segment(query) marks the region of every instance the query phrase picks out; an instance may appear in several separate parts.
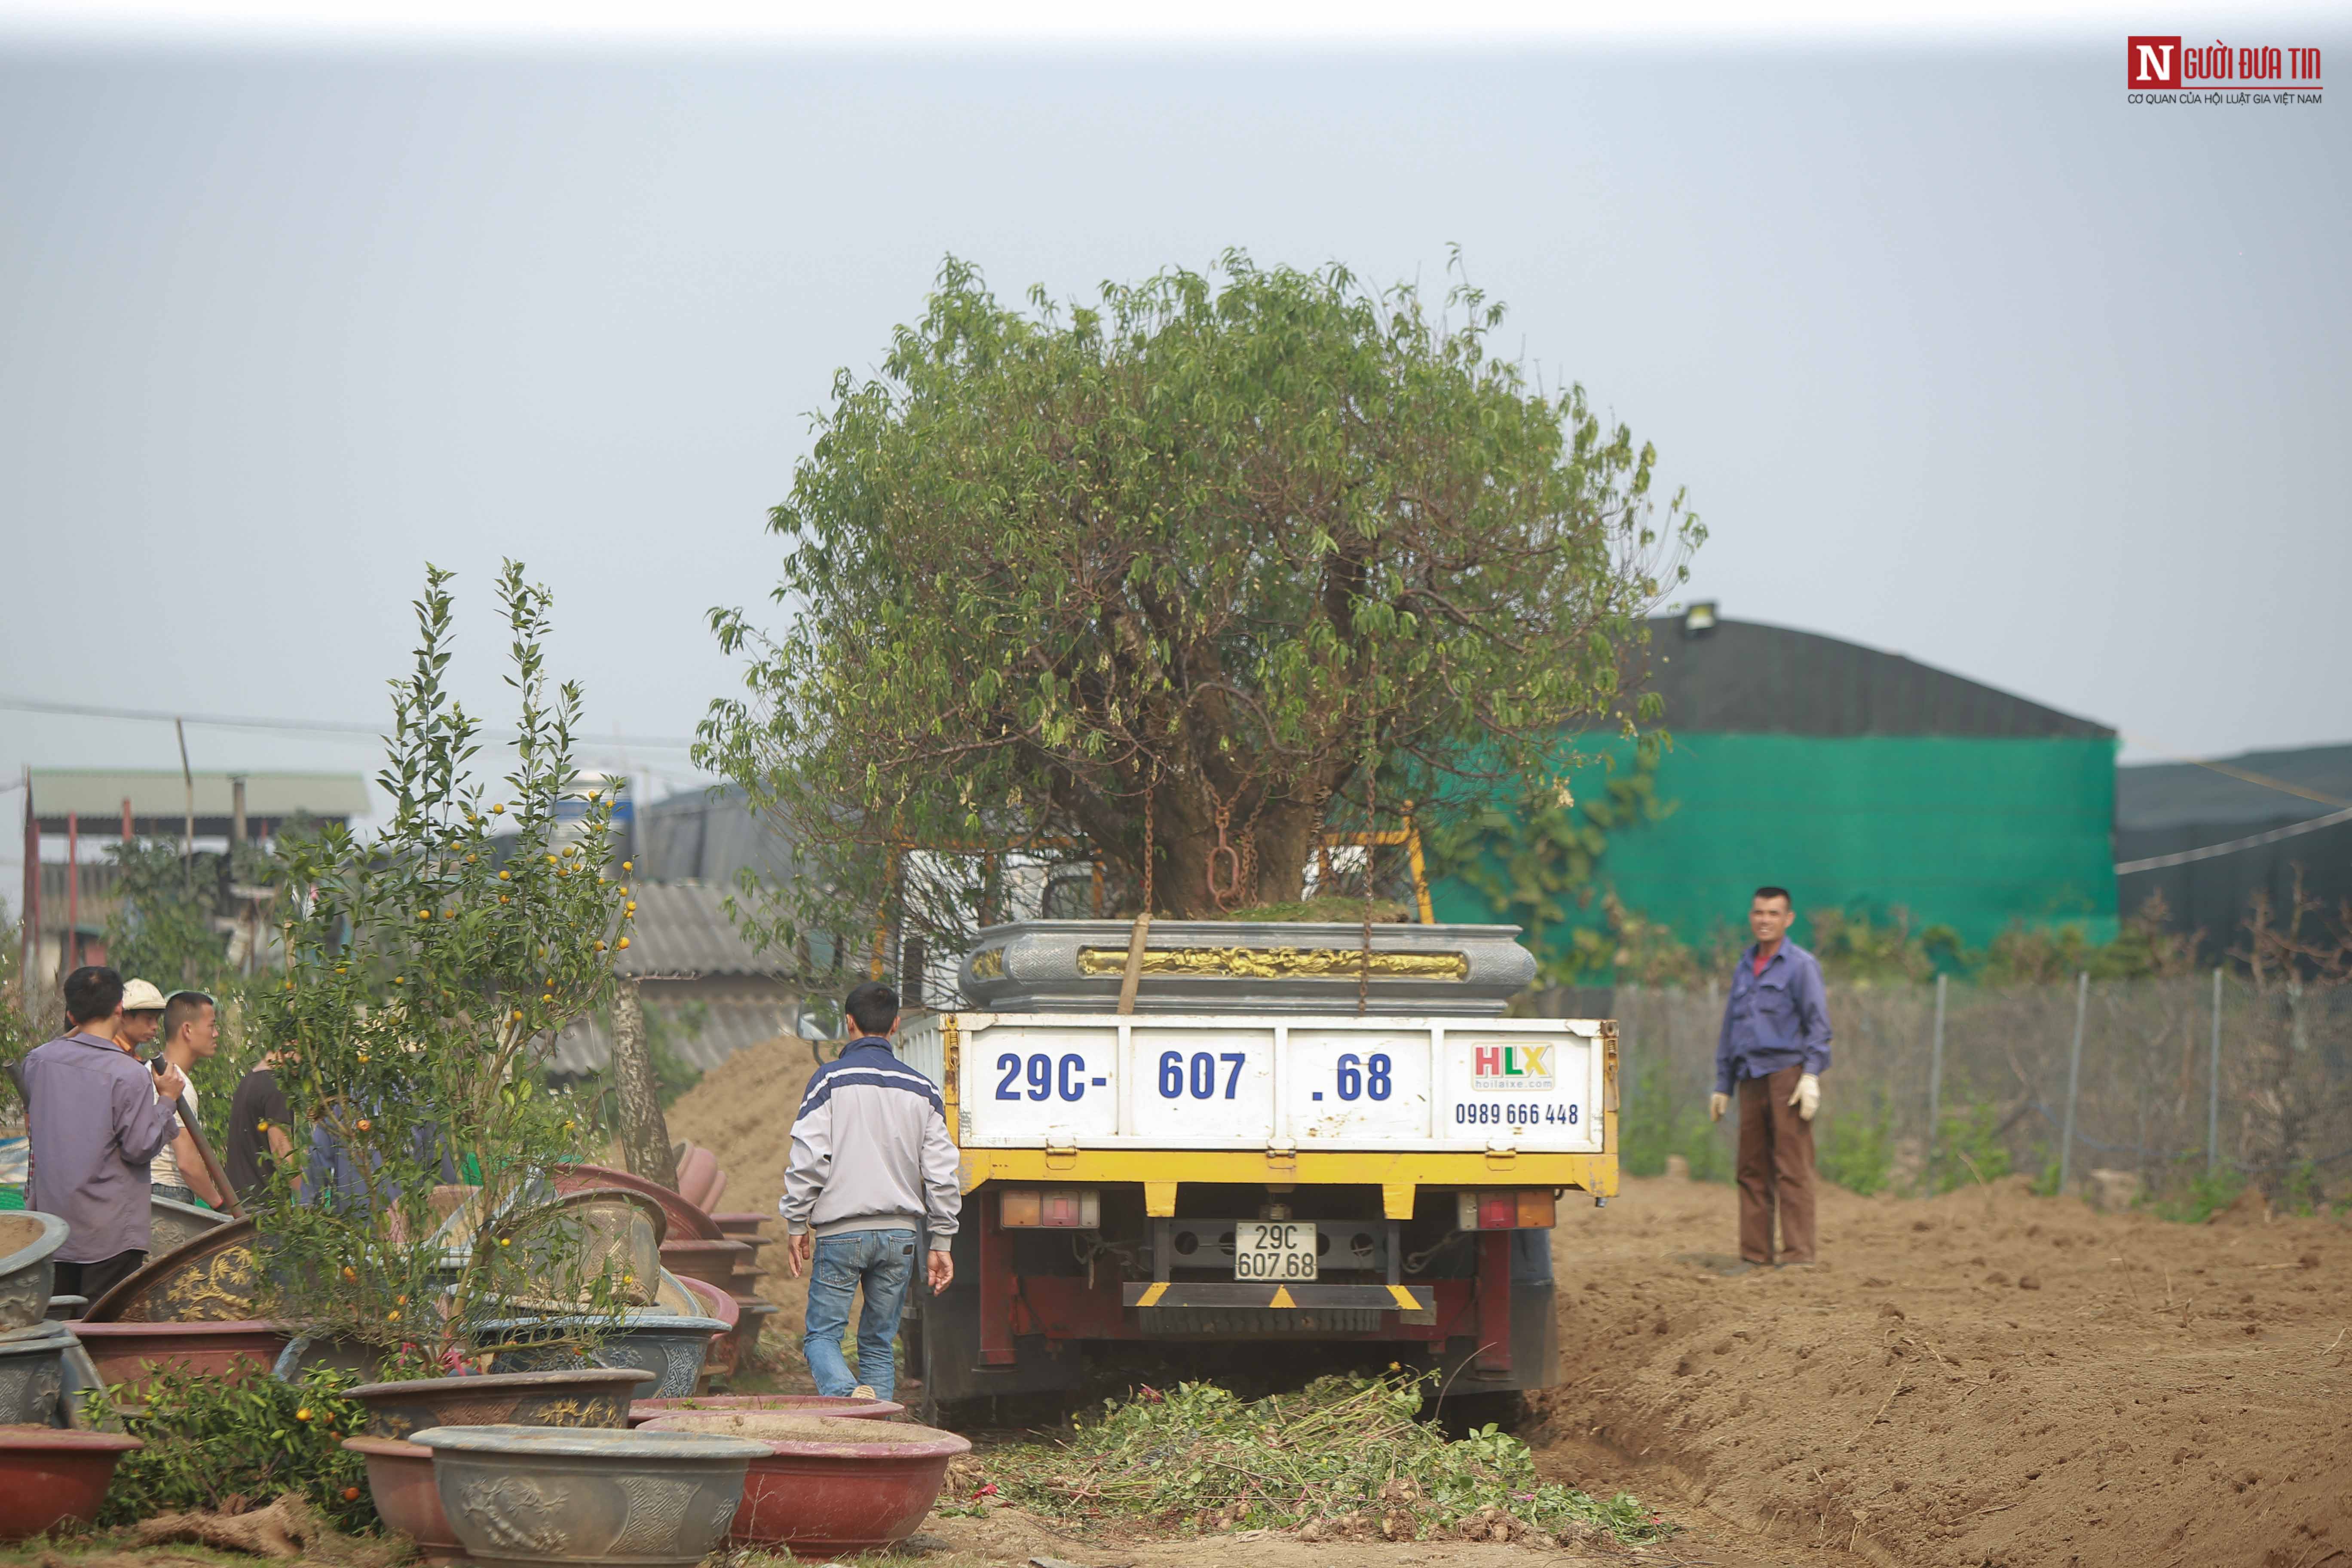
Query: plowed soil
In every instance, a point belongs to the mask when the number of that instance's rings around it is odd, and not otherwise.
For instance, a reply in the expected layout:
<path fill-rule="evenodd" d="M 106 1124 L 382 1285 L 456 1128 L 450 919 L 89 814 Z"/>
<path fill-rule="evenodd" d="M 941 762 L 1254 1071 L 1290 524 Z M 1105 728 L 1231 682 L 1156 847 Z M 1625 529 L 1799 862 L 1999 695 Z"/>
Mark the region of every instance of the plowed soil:
<path fill-rule="evenodd" d="M 1910 1567 L 2199 1564 L 2303 1568 L 2352 1563 L 2352 1234 L 2334 1219 L 2267 1219 L 2252 1202 L 2204 1226 L 2095 1213 L 2076 1201 L 2032 1197 L 2019 1180 L 1923 1202 L 1824 1194 L 1819 1268 L 1731 1275 L 1735 1197 L 1727 1186 L 1664 1180 L 1631 1183 L 1607 1210 L 1565 1206 L 1555 1243 L 1567 1386 L 1538 1396 L 1538 1424 L 1523 1433 L 1561 1471 L 1598 1484 L 1618 1478 L 1673 1515 L 1677 1498 L 1779 1544 L 1820 1544 Z"/>
<path fill-rule="evenodd" d="M 2269 1219 L 2252 1204 L 2195 1227 L 2030 1195 L 2020 1180 L 1918 1201 L 1823 1192 L 1820 1268 L 1731 1275 L 1736 1197 L 1727 1185 L 1634 1180 L 1605 1211 L 1564 1202 L 1555 1244 L 1565 1385 L 1535 1397 L 1524 1436 L 1549 1473 L 1596 1491 L 1627 1489 L 1685 1525 L 1685 1535 L 1637 1559 L 1752 1568 L 1870 1562 L 1917 1568 L 2352 1567 L 2352 1230 L 2336 1219 Z M 814 1062 L 802 1041 L 781 1040 L 740 1053 L 672 1108 L 672 1133 L 711 1148 L 730 1175 L 726 1207 L 771 1211 L 781 1190 L 791 1119 Z M 1125 1542 L 1109 1558 L 1038 1523 L 992 1513 L 989 1521 L 933 1518 L 941 1563 L 1016 1561 L 1035 1551 L 1078 1562 L 1184 1563 L 1514 1561 L 1526 1548 L 1459 1545 L 1314 1546 L 1285 1540 Z M 804 1292 L 783 1273 L 778 1243 L 762 1292 L 784 1305 L 769 1343 L 796 1343 Z"/>

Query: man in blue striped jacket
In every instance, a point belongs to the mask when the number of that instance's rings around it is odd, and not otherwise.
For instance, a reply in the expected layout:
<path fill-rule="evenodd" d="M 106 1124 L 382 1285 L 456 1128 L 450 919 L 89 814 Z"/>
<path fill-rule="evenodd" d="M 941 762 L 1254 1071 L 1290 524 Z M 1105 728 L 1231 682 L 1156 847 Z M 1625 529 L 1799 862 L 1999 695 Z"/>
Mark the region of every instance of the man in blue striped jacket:
<path fill-rule="evenodd" d="M 888 1041 L 898 1026 L 899 998 L 887 985 L 869 980 L 850 991 L 845 1010 L 862 1035 L 813 1076 L 793 1126 L 784 1194 L 779 1205 L 788 1233 L 788 1265 L 795 1278 L 814 1262 L 805 1317 L 804 1352 L 820 1394 L 888 1399 L 895 1387 L 894 1341 L 919 1250 L 928 1235 L 927 1280 L 934 1294 L 946 1289 L 953 1276 L 950 1252 L 961 1206 L 957 1151 L 949 1136 L 940 1089 L 896 1058 Z M 865 1300 L 857 1333 L 857 1371 L 851 1373 L 840 1347 L 854 1296 L 863 1287 Z"/>

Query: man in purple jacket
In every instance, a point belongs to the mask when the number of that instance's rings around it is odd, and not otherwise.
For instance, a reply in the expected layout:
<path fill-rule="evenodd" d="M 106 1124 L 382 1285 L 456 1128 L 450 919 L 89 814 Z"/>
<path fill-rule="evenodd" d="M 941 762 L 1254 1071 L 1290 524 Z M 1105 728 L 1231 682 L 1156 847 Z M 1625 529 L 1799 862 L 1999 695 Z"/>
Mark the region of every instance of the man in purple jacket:
<path fill-rule="evenodd" d="M 26 1103 L 31 1161 L 27 1206 L 67 1220 L 70 1235 L 55 1255 L 55 1292 L 95 1300 L 143 1264 L 151 1240 L 151 1162 L 179 1130 L 173 1107 L 186 1085 L 180 1070 L 168 1065 L 159 1076 L 121 1047 L 113 1035 L 126 987 L 112 968 L 84 966 L 68 975 L 63 987 L 69 1031 L 27 1054 L 19 1072 Z"/>
<path fill-rule="evenodd" d="M 1738 1173 L 1741 1258 L 1750 1267 L 1774 1264 L 1774 1220 L 1777 1207 L 1782 1264 L 1805 1267 L 1816 1261 L 1813 1120 L 1820 1102 L 1819 1076 L 1829 1067 L 1832 1035 L 1820 965 L 1812 954 L 1784 939 L 1793 918 L 1792 900 L 1785 888 L 1759 888 L 1752 897 L 1748 921 L 1756 940 L 1737 964 L 1719 1036 L 1710 1120 L 1720 1121 L 1736 1089 L 1739 1103 Z"/>

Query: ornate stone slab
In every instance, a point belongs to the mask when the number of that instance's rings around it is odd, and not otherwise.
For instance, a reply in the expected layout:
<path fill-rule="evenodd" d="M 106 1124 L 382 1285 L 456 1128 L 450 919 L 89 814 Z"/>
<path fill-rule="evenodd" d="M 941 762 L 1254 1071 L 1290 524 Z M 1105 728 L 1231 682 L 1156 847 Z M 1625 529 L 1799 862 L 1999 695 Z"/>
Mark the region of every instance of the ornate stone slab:
<path fill-rule="evenodd" d="M 1139 1012 L 1333 1013 L 1353 1011 L 1360 982 L 1372 1012 L 1421 1016 L 1494 1016 L 1537 976 L 1535 959 L 1517 941 L 1517 926 L 1375 923 L 1368 957 L 1361 926 L 1339 922 L 1154 921 L 1149 931 L 1135 1006 Z M 970 1007 L 997 1012 L 1108 1012 L 1117 1005 L 1131 929 L 1127 921 L 1034 921 L 990 928 L 981 932 L 960 971 L 960 987 Z"/>

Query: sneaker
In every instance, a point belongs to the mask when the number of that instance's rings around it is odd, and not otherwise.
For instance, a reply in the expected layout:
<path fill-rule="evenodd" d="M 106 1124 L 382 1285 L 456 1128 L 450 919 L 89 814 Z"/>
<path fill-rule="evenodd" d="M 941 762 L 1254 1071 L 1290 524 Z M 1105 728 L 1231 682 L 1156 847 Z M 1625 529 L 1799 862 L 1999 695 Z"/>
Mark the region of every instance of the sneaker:
<path fill-rule="evenodd" d="M 875 1400 L 878 1397 L 873 1385 L 860 1384 L 852 1390 L 850 1398 L 865 1400 Z"/>

